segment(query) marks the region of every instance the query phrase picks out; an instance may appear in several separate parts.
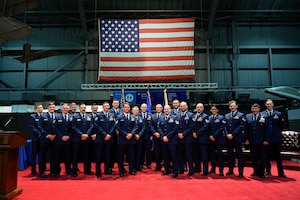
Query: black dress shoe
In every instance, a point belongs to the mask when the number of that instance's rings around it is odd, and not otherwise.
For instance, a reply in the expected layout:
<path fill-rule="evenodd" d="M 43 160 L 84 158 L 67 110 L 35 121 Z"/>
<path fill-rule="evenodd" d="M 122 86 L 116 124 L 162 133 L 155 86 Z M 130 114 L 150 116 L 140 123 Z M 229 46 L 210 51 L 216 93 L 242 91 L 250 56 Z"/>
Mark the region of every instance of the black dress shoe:
<path fill-rule="evenodd" d="M 171 173 L 168 171 L 163 171 L 162 175 L 164 176 L 165 175 L 169 175 Z"/>
<path fill-rule="evenodd" d="M 226 176 L 231 175 L 233 175 L 233 172 L 232 171 L 228 171 L 226 174 Z"/>
<path fill-rule="evenodd" d="M 238 176 L 239 178 L 243 178 L 244 177 L 243 174 L 239 174 Z"/>
<path fill-rule="evenodd" d="M 72 175 L 73 177 L 77 177 L 79 175 L 77 173 L 73 173 Z"/>
<path fill-rule="evenodd" d="M 283 173 L 278 175 L 281 177 L 286 178 L 287 176 Z"/>
<path fill-rule="evenodd" d="M 249 176 L 257 176 L 257 174 L 255 173 L 253 173 Z"/>
<path fill-rule="evenodd" d="M 177 172 L 179 173 L 177 174 L 183 174 L 185 170 L 181 170 Z"/>
<path fill-rule="evenodd" d="M 93 175 L 93 173 L 91 172 L 84 172 L 85 175 Z"/>
<path fill-rule="evenodd" d="M 124 173 L 121 172 L 120 175 L 120 177 L 124 177 Z"/>
<path fill-rule="evenodd" d="M 261 179 L 265 178 L 265 175 L 260 175 L 260 178 L 263 178 Z"/>
<path fill-rule="evenodd" d="M 114 172 L 110 171 L 108 171 L 103 174 L 110 175 L 114 175 Z"/>
<path fill-rule="evenodd" d="M 195 174 L 192 172 L 190 172 L 186 175 L 189 176 L 193 176 Z"/>
<path fill-rule="evenodd" d="M 155 168 L 154 172 L 155 171 L 161 171 L 161 168 Z"/>
<path fill-rule="evenodd" d="M 211 173 L 215 173 L 215 168 L 214 170 L 213 168 L 209 170 L 210 175 Z"/>
<path fill-rule="evenodd" d="M 151 169 L 151 165 L 150 166 L 149 164 L 145 166 L 149 169 Z"/>
<path fill-rule="evenodd" d="M 98 178 L 101 178 L 103 176 L 100 174 L 96 174 L 97 179 Z"/>
<path fill-rule="evenodd" d="M 220 172 L 220 176 L 224 176 L 224 173 L 222 172 Z"/>
<path fill-rule="evenodd" d="M 57 178 L 59 178 L 61 176 L 58 174 L 53 175 Z"/>
<path fill-rule="evenodd" d="M 72 175 L 72 172 L 71 171 L 67 171 L 66 174 L 68 175 Z"/>
<path fill-rule="evenodd" d="M 201 176 L 208 176 L 208 173 L 202 173 Z"/>
<path fill-rule="evenodd" d="M 37 175 L 37 172 L 31 172 L 31 175 Z"/>
<path fill-rule="evenodd" d="M 271 175 L 271 172 L 265 172 L 265 175 Z"/>
<path fill-rule="evenodd" d="M 45 178 L 45 174 L 43 173 L 41 173 L 40 176 L 41 178 Z"/>
<path fill-rule="evenodd" d="M 172 178 L 174 178 L 178 177 L 178 174 L 174 174 L 173 173 Z"/>
<path fill-rule="evenodd" d="M 135 176 L 136 176 L 136 172 L 131 172 L 128 174 Z"/>

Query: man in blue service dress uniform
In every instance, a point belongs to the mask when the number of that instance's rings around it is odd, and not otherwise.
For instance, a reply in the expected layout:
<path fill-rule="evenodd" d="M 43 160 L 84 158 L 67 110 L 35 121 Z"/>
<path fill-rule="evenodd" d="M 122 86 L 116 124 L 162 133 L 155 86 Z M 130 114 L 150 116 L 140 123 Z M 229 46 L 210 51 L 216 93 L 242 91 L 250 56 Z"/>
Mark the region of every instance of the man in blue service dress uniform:
<path fill-rule="evenodd" d="M 102 174 L 101 173 L 101 162 L 104 161 L 104 174 L 111 175 L 112 175 L 112 171 L 110 169 L 110 160 L 111 156 L 110 155 L 112 151 L 113 137 L 112 137 L 115 131 L 115 116 L 113 113 L 109 113 L 109 110 L 110 106 L 108 102 L 104 102 L 102 108 L 103 106 L 103 111 L 97 113 L 97 120 L 95 120 L 95 125 L 94 129 L 96 130 L 96 136 L 95 140 L 96 148 L 96 176 L 97 178 L 101 178 Z"/>
<path fill-rule="evenodd" d="M 234 164 L 234 153 L 233 149 L 235 149 L 238 161 L 238 173 L 239 173 L 238 177 L 243 178 L 244 164 L 242 148 L 242 144 L 244 140 L 244 131 L 246 123 L 246 120 L 243 113 L 242 113 L 237 110 L 238 106 L 236 102 L 236 101 L 233 100 L 229 102 L 229 106 L 230 112 L 225 115 L 226 121 L 226 128 L 227 134 L 226 132 L 227 151 L 228 159 L 229 171 L 225 174 L 227 175 L 231 175 L 233 174 Z"/>
<path fill-rule="evenodd" d="M 139 115 L 139 108 L 138 106 L 134 106 L 132 109 L 132 116 L 134 117 L 136 125 L 136 132 L 134 133 L 135 141 L 136 139 L 135 150 L 135 170 L 137 171 L 141 171 L 143 167 L 144 157 L 143 151 L 144 147 L 144 142 L 143 144 L 144 138 L 145 128 L 144 124 L 143 117 Z"/>
<path fill-rule="evenodd" d="M 178 139 L 179 154 L 180 160 L 181 162 L 179 167 L 184 166 L 185 160 L 187 161 L 188 165 L 188 172 L 187 176 L 191 176 L 193 175 L 195 170 L 194 165 L 194 158 L 193 147 L 194 139 L 192 134 L 194 126 L 193 115 L 192 113 L 187 110 L 188 106 L 186 102 L 181 102 L 180 105 L 180 109 L 181 111 L 177 116 L 179 120 L 178 132 L 178 136 L 179 140 Z M 182 172 L 183 172 L 183 169 L 178 169 Z"/>
<path fill-rule="evenodd" d="M 151 120 L 153 131 L 154 148 L 155 162 L 156 164 L 155 171 L 160 171 L 162 166 L 161 167 L 162 159 L 161 140 L 160 135 L 158 131 L 158 123 L 159 119 L 162 114 L 162 105 L 160 104 L 156 104 L 156 113 L 152 114 Z"/>
<path fill-rule="evenodd" d="M 208 132 L 209 124 L 208 115 L 203 112 L 204 110 L 204 106 L 201 102 L 196 105 L 197 113 L 194 115 L 193 120 L 195 124 L 193 132 L 193 136 L 195 141 L 196 150 L 195 157 L 195 165 L 196 171 L 201 171 L 201 161 L 203 164 L 203 172 L 202 176 L 207 176 L 208 174 L 208 164 L 209 144 L 209 137 Z"/>
<path fill-rule="evenodd" d="M 222 151 L 225 141 L 224 132 L 226 124 L 226 120 L 224 116 L 218 114 L 218 110 L 217 106 L 213 104 L 210 109 L 211 114 L 208 119 L 209 119 L 209 132 L 210 130 L 209 138 L 211 142 L 210 145 L 210 156 L 212 168 L 209 172 L 211 173 L 215 173 L 216 163 L 216 151 L 218 152 L 217 153 L 219 169 L 220 176 L 224 176 L 224 171 L 223 173 L 224 167 L 224 160 Z"/>
<path fill-rule="evenodd" d="M 55 170 L 55 166 L 54 162 L 55 158 L 55 149 L 54 141 L 56 137 L 56 131 L 57 133 L 56 125 L 57 125 L 55 109 L 55 105 L 52 101 L 48 106 L 48 112 L 43 113 L 40 120 L 41 133 L 40 140 L 39 164 L 39 171 L 40 177 L 44 178 L 45 176 L 44 171 L 45 173 L 46 167 L 46 157 L 48 149 L 50 149 L 50 173 L 53 174 Z"/>
<path fill-rule="evenodd" d="M 129 174 L 133 175 L 137 175 L 136 174 L 134 163 L 134 149 L 136 142 L 135 137 L 136 129 L 136 125 L 134 117 L 130 114 L 130 104 L 126 102 L 123 107 L 123 114 L 119 115 L 117 118 L 116 127 L 119 133 L 117 138 L 118 150 L 118 163 L 119 173 L 120 177 L 124 177 L 125 170 L 124 165 L 124 158 L 125 148 L 127 151 L 128 160 L 129 166 Z"/>
<path fill-rule="evenodd" d="M 111 151 L 112 151 L 110 156 L 110 160 L 109 169 L 110 174 L 114 174 L 113 170 L 112 170 L 114 166 L 115 161 L 116 161 L 118 156 L 117 155 L 117 137 L 118 133 L 116 128 L 115 131 L 112 136 L 113 141 Z M 114 99 L 112 103 L 112 107 L 109 111 L 109 113 L 114 115 L 114 119 L 116 120 L 118 115 L 121 115 L 123 112 L 123 110 L 118 107 L 120 107 L 120 103 L 118 99 Z"/>
<path fill-rule="evenodd" d="M 73 118 L 72 114 L 69 114 L 69 105 L 65 103 L 62 106 L 62 113 L 58 114 L 57 117 L 57 132 L 55 142 L 55 170 L 54 172 L 56 177 L 59 177 L 61 172 L 60 161 L 63 156 L 64 159 L 64 164 L 66 173 L 70 175 L 72 174 L 71 167 L 71 144 L 73 132 L 72 125 L 72 118 Z"/>
<path fill-rule="evenodd" d="M 72 168 L 73 166 L 72 172 L 74 177 L 78 176 L 77 175 L 78 163 L 80 152 L 82 152 L 84 165 L 84 174 L 91 174 L 91 165 L 89 152 L 90 142 L 90 138 L 93 128 L 91 115 L 87 114 L 86 111 L 86 105 L 82 103 L 79 107 L 80 112 L 73 116 L 72 127 L 74 131 L 73 138 L 72 143 L 73 141 L 73 155 Z"/>
<path fill-rule="evenodd" d="M 31 163 L 31 174 L 33 175 L 37 175 L 36 166 L 36 157 L 38 156 L 39 152 L 39 142 L 41 134 L 40 121 L 43 110 L 43 108 L 42 104 L 38 104 L 34 107 L 36 108 L 36 113 L 32 114 L 31 114 L 29 122 L 32 135 L 32 144 Z"/>
<path fill-rule="evenodd" d="M 151 169 L 152 153 L 152 147 L 153 135 L 154 130 L 152 126 L 151 120 L 152 116 L 151 113 L 148 113 L 147 110 L 148 109 L 147 104 L 143 103 L 142 105 L 141 103 L 141 111 L 140 116 L 142 117 L 144 126 L 144 135 L 143 133 L 144 141 L 145 157 L 146 167 L 149 169 Z"/>
<path fill-rule="evenodd" d="M 255 103 L 251 107 L 251 111 L 252 113 L 247 114 L 246 117 L 247 123 L 245 131 L 246 142 L 245 143 L 246 145 L 250 144 L 250 150 L 252 161 L 253 168 L 253 172 L 250 176 L 258 176 L 262 178 L 266 177 L 265 176 L 264 174 L 265 170 L 265 149 L 264 145 L 268 145 L 269 143 L 270 135 L 266 127 L 266 118 L 258 112 L 261 110 L 259 105 Z"/>
<path fill-rule="evenodd" d="M 179 121 L 176 116 L 171 114 L 171 109 L 169 105 L 165 105 L 167 106 L 164 106 L 164 112 L 160 117 L 158 120 L 158 129 L 157 129 L 160 134 L 160 137 L 162 141 L 162 152 L 164 163 L 164 171 L 161 175 L 167 175 L 171 173 L 172 170 L 173 172 L 172 178 L 176 178 L 178 175 L 179 168 L 178 165 L 177 152 L 178 138 L 178 134 L 177 136 L 178 131 L 178 127 Z M 171 165 L 171 160 L 172 162 L 172 168 Z"/>
<path fill-rule="evenodd" d="M 266 118 L 266 124 L 267 128 L 270 133 L 270 144 L 266 146 L 267 148 L 266 153 L 267 151 L 266 162 L 266 175 L 271 175 L 271 164 L 272 156 L 274 156 L 275 161 L 276 159 L 278 175 L 285 178 L 286 176 L 283 169 L 281 156 L 282 140 L 282 133 L 283 121 L 282 113 L 278 111 L 274 110 L 274 104 L 273 100 L 269 99 L 267 99 L 265 103 L 267 110 L 263 111 L 262 113 Z"/>

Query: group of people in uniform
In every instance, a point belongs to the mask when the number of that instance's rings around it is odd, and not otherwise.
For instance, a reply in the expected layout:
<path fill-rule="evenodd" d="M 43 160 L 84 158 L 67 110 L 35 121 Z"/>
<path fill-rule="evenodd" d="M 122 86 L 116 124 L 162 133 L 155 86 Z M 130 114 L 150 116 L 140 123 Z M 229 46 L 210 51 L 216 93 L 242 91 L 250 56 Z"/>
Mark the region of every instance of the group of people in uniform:
<path fill-rule="evenodd" d="M 104 175 L 114 175 L 113 167 L 116 159 L 118 166 L 118 173 L 121 178 L 128 174 L 135 175 L 145 167 L 152 169 L 152 159 L 154 155 L 155 165 L 154 171 L 159 171 L 164 175 L 170 175 L 174 178 L 186 172 L 186 176 L 192 176 L 196 173 L 201 173 L 202 176 L 207 176 L 212 173 L 216 173 L 217 165 L 219 175 L 224 176 L 224 157 L 227 156 L 228 170 L 225 175 L 229 176 L 234 174 L 234 165 L 238 165 L 238 177 L 244 177 L 244 168 L 243 145 L 249 145 L 253 169 L 251 176 L 257 176 L 264 179 L 266 175 L 271 175 L 271 160 L 274 156 L 277 163 L 278 176 L 285 177 L 280 156 L 282 141 L 281 131 L 283 118 L 281 113 L 274 110 L 274 103 L 270 98 L 265 101 L 266 110 L 260 112 L 260 104 L 251 104 L 251 113 L 245 114 L 239 111 L 237 102 L 233 100 L 229 102 L 229 112 L 223 116 L 219 112 L 218 106 L 214 104 L 210 106 L 210 114 L 204 113 L 204 106 L 201 102 L 196 105 L 196 114 L 188 111 L 188 105 L 185 101 L 174 100 L 172 106 L 159 104 L 155 105 L 155 114 L 149 113 L 145 103 L 131 108 L 130 104 L 125 102 L 121 110 L 119 100 L 113 100 L 111 109 L 109 102 L 104 102 L 102 106 L 103 110 L 98 113 L 98 105 L 92 104 L 91 113 L 87 113 L 85 104 L 80 104 L 78 113 L 76 103 L 62 104 L 60 113 L 55 112 L 56 108 L 54 103 L 49 103 L 47 112 L 43 112 L 43 104 L 36 104 L 36 113 L 30 115 L 30 126 L 32 133 L 32 159 L 31 173 L 44 178 L 47 170 L 56 177 L 60 177 L 61 171 L 61 160 L 63 160 L 66 174 L 77 178 L 79 172 L 78 163 L 83 161 L 83 173 L 90 175 L 95 174 L 98 179 Z M 46 168 L 47 152 L 50 151 L 50 169 Z M 91 169 L 92 156 L 95 156 L 95 173 Z M 38 155 L 38 173 L 35 160 Z M 128 164 L 128 171 L 124 167 L 125 160 Z M 225 155 L 223 149 L 227 149 L 227 153 Z"/>

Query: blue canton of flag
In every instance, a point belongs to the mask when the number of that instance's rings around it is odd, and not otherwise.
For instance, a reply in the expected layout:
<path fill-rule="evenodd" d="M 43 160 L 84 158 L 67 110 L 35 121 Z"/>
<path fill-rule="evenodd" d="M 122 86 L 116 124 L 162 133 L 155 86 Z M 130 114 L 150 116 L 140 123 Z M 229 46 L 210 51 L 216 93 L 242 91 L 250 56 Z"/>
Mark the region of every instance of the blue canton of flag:
<path fill-rule="evenodd" d="M 107 20 L 103 19 L 105 20 L 102 20 L 100 26 L 101 44 L 101 52 L 139 52 L 139 24 L 138 20 L 110 20 L 112 19 Z"/>

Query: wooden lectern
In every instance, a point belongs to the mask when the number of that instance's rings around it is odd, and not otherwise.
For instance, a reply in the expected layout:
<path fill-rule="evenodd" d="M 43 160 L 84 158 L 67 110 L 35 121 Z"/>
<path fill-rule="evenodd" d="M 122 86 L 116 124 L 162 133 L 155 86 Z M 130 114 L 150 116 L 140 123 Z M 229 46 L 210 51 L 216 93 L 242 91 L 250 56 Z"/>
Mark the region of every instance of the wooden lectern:
<path fill-rule="evenodd" d="M 17 196 L 21 194 L 23 190 L 22 188 L 17 188 L 18 165 L 19 146 L 25 146 L 27 143 L 27 137 L 18 131 L 1 131 L 0 134 L 0 200 L 4 200 L 12 199 Z"/>

